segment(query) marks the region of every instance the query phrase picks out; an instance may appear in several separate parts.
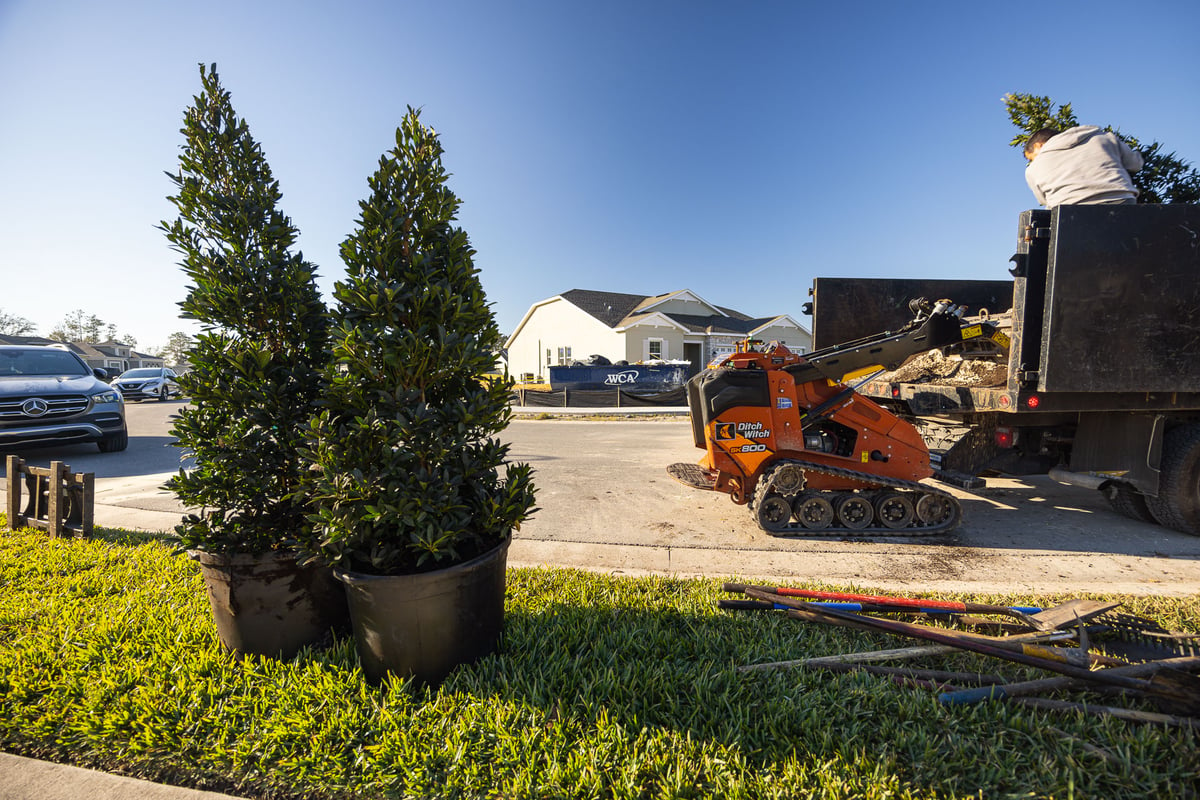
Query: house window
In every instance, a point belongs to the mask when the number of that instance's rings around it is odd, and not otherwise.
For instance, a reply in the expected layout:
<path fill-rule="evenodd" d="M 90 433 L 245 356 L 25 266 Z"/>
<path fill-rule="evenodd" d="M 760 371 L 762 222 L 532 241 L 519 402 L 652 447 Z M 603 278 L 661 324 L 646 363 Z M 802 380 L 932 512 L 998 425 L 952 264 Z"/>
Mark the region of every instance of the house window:
<path fill-rule="evenodd" d="M 659 359 L 666 359 L 666 346 L 663 339 L 652 338 L 646 340 L 646 356 L 648 360 Z"/>
<path fill-rule="evenodd" d="M 569 366 L 572 360 L 571 347 L 558 347 L 558 365 L 563 366 Z"/>

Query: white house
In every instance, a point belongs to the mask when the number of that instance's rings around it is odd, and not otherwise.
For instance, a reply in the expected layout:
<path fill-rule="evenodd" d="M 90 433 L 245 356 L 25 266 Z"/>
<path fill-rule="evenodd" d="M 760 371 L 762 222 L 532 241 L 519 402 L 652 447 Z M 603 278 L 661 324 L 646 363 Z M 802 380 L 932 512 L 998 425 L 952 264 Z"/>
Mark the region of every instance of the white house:
<path fill-rule="evenodd" d="M 717 358 L 733 352 L 736 340 L 748 338 L 782 342 L 795 352 L 803 353 L 811 349 L 811 333 L 788 315 L 756 318 L 711 303 L 689 290 L 651 296 L 574 289 L 533 304 L 506 342 L 508 372 L 515 378 L 545 379 L 548 375 L 547 367 L 587 361 L 593 355 L 603 356 L 613 363 L 686 360 L 694 373 Z"/>
<path fill-rule="evenodd" d="M 135 351 L 130 345 L 112 340 L 99 343 L 69 343 L 68 346 L 90 366 L 106 369 L 113 376 L 129 369 L 144 367 L 161 367 L 166 365 L 161 357 L 152 356 Z"/>

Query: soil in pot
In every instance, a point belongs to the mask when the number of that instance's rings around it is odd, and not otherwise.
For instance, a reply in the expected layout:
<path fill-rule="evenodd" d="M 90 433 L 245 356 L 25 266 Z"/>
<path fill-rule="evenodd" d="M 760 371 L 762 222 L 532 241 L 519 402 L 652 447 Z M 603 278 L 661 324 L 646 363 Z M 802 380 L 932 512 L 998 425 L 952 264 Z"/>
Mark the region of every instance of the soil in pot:
<path fill-rule="evenodd" d="M 503 627 L 506 567 L 509 540 L 498 547 L 470 561 L 441 570 L 413 575 L 377 576 L 334 569 L 334 576 L 344 583 L 357 648 L 367 679 L 378 683 L 388 672 L 429 684 L 438 684 L 458 665 L 475 661 L 497 650 Z"/>
<path fill-rule="evenodd" d="M 193 550 L 188 553 L 199 562 L 220 640 L 225 648 L 237 654 L 252 654 L 291 659 L 302 647 L 322 644 L 332 635 L 349 631 L 349 621 L 344 590 L 327 567 L 299 565 L 293 555 L 284 553 L 222 555 Z"/>

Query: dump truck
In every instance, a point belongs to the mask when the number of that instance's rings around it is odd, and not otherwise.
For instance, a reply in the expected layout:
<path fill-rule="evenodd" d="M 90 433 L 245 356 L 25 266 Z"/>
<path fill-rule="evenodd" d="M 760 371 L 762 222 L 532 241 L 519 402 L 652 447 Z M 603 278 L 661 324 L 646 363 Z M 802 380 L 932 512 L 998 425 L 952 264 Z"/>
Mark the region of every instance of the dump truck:
<path fill-rule="evenodd" d="M 1063 206 L 1020 213 L 1009 294 L 1003 290 L 1008 281 L 959 281 L 816 279 L 810 293 L 815 345 L 886 327 L 906 315 L 905 300 L 910 294 L 950 291 L 991 306 L 969 308 L 963 322 L 993 325 L 999 336 L 975 338 L 987 347 L 954 346 L 915 356 L 905 365 L 865 379 L 855 390 L 918 429 L 928 448 L 935 478 L 968 488 L 981 484 L 980 476 L 1048 474 L 1057 481 L 1102 491 L 1116 513 L 1200 536 L 1200 207 L 1192 205 L 1146 205 Z"/>

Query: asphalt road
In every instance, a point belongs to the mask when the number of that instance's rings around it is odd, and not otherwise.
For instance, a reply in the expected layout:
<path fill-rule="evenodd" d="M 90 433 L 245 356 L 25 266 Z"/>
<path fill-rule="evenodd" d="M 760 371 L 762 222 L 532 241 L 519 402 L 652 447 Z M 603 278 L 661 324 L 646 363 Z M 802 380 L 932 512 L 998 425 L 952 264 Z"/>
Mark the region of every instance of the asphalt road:
<path fill-rule="evenodd" d="M 655 573 L 817 581 L 894 590 L 918 589 L 993 593 L 1110 591 L 1175 595 L 1200 593 L 1200 539 L 1117 516 L 1098 492 L 1058 484 L 1043 476 L 1030 479 L 988 479 L 987 488 L 972 492 L 952 490 L 964 502 L 964 521 L 955 532 L 921 539 L 849 539 L 775 538 L 758 529 L 746 507 L 734 505 L 725 495 L 691 489 L 672 480 L 664 470 L 672 462 L 699 460 L 686 416 L 663 419 L 597 420 L 516 418 L 506 432 L 511 458 L 534 466 L 538 511 L 519 529 L 510 556 L 510 563 L 573 566 L 628 574 Z M 169 531 L 183 509 L 161 486 L 180 466 L 180 451 L 171 445 L 170 420 L 181 401 L 129 404 L 130 447 L 123 453 L 101 455 L 92 444 L 31 450 L 21 454 L 31 463 L 65 462 L 72 470 L 96 474 L 97 525 Z"/>

